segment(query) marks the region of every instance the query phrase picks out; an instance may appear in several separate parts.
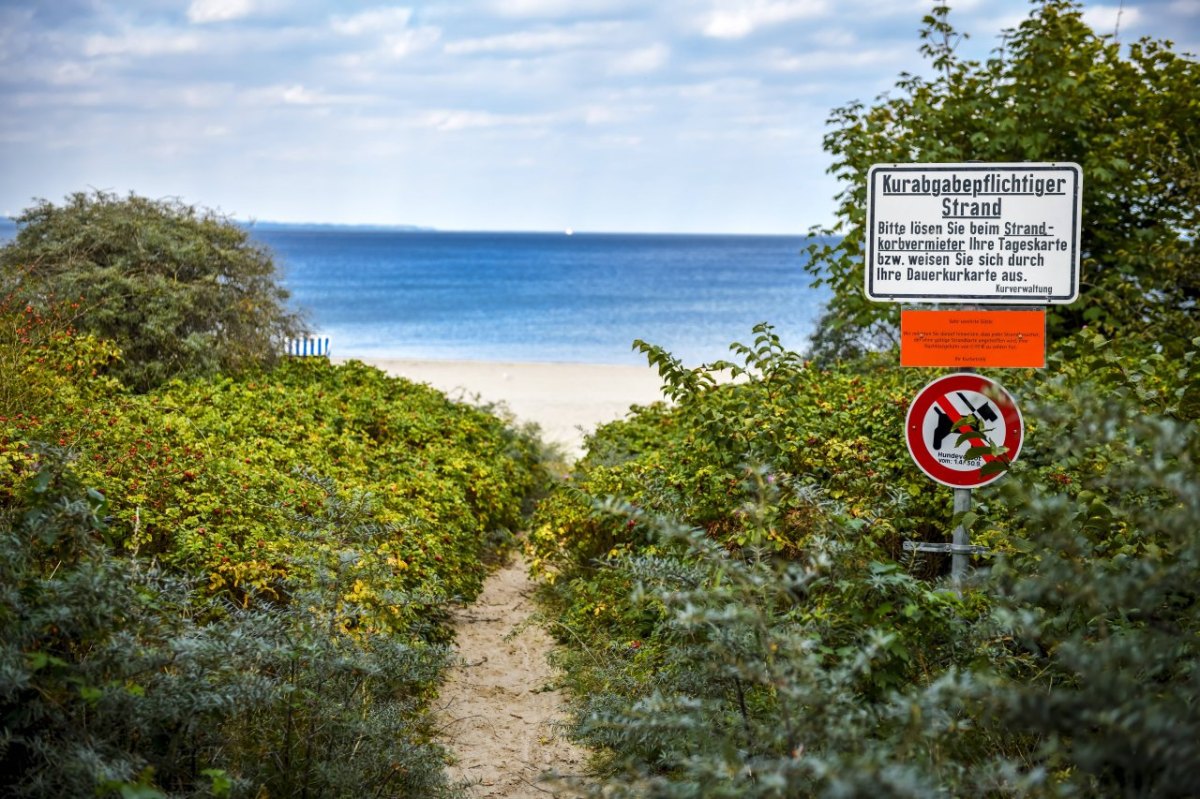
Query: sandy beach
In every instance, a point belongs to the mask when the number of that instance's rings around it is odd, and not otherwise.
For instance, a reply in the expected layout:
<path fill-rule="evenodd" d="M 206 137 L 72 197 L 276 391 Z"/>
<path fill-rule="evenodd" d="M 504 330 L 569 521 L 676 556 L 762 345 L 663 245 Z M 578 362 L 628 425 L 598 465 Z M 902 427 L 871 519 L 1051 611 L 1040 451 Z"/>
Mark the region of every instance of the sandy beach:
<path fill-rule="evenodd" d="M 559 445 L 569 459 L 582 455 L 583 436 L 598 425 L 624 416 L 632 404 L 647 404 L 662 399 L 660 378 L 655 370 L 647 366 L 604 365 L 571 363 L 514 363 L 471 361 L 442 361 L 359 358 L 388 373 L 432 386 L 454 398 L 487 403 L 503 403 L 520 422 L 534 422 L 540 426 L 545 441 Z"/>

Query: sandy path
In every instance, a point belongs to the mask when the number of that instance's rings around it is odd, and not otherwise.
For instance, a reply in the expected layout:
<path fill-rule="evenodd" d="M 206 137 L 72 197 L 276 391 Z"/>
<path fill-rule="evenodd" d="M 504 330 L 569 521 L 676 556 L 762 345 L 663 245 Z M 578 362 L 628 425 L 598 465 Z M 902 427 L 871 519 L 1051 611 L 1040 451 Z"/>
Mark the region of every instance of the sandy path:
<path fill-rule="evenodd" d="M 451 780 L 472 782 L 471 795 L 476 799 L 537 799 L 573 795 L 537 780 L 547 771 L 570 777 L 583 774 L 587 755 L 561 738 L 552 727 L 563 715 L 561 692 L 545 690 L 556 678 L 546 659 L 554 643 L 541 627 L 528 621 L 535 610 L 525 562 L 518 556 L 488 579 L 477 602 L 455 613 L 458 654 L 463 664 L 450 671 L 438 702 L 443 740 L 456 761 L 449 769 Z M 431 385 L 453 397 L 503 403 L 519 420 L 539 423 L 545 441 L 559 445 L 569 460 L 582 454 L 583 435 L 601 424 L 624 416 L 632 404 L 648 404 L 661 399 L 661 378 L 650 367 L 555 363 L 509 363 L 372 359 L 368 362 L 389 373 Z"/>
<path fill-rule="evenodd" d="M 462 664 L 451 670 L 438 701 L 445 741 L 456 761 L 448 770 L 451 779 L 472 781 L 471 796 L 480 798 L 529 799 L 575 795 L 538 782 L 539 777 L 550 770 L 562 775 L 580 775 L 585 767 L 585 754 L 551 728 L 563 716 L 561 692 L 546 690 L 556 677 L 546 658 L 554 642 L 537 624 L 527 622 L 535 608 L 525 562 L 519 555 L 489 577 L 477 602 L 455 613 L 458 653 Z"/>

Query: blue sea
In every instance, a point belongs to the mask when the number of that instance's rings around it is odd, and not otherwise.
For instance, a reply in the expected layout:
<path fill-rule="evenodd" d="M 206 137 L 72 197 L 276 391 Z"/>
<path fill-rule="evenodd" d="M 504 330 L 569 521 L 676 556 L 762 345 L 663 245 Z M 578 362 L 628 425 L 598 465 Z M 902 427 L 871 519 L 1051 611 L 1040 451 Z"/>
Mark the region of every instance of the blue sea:
<path fill-rule="evenodd" d="M 435 232 L 268 225 L 250 228 L 251 236 L 274 251 L 285 284 L 319 336 L 329 338 L 333 356 L 642 364 L 645 357 L 631 349 L 636 338 L 662 345 L 690 366 L 728 356 L 731 341 L 750 342 L 754 324 L 771 322 L 788 347 L 802 351 L 829 294 L 809 287 L 812 278 L 803 271 L 805 236 L 773 236 Z M 13 235 L 11 225 L 0 228 L 0 241 Z"/>
<path fill-rule="evenodd" d="M 811 278 L 804 271 L 806 238 L 798 236 L 637 235 L 615 234 L 407 232 L 275 229 L 252 231 L 252 236 L 274 250 L 295 303 L 310 310 L 310 320 L 336 356 L 423 358 L 499 361 L 565 361 L 620 364 L 646 363 L 631 347 L 638 338 L 663 346 L 690 365 L 727 356 L 731 341 L 750 341 L 755 323 L 771 322 L 791 349 L 803 349 L 826 300 L 827 292 L 810 289 Z"/>

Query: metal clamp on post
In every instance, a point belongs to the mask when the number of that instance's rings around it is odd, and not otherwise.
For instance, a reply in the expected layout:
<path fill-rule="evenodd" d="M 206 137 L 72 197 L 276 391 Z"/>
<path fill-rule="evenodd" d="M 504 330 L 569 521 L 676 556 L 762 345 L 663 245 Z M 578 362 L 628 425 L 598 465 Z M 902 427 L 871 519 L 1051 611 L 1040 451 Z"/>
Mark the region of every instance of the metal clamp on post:
<path fill-rule="evenodd" d="M 961 555 L 973 555 L 984 554 L 990 551 L 988 547 L 975 545 L 945 542 L 927 542 L 903 541 L 903 550 L 908 551 L 928 552 Z"/>

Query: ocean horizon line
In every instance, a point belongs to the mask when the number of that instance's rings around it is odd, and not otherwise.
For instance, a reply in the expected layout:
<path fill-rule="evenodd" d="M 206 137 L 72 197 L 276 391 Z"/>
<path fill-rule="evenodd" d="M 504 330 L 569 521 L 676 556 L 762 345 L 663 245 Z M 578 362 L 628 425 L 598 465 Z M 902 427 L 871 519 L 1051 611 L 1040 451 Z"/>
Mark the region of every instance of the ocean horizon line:
<path fill-rule="evenodd" d="M 754 238 L 824 238 L 825 236 L 807 231 L 787 232 L 672 231 L 628 231 L 567 228 L 557 229 L 488 229 L 448 228 L 408 224 L 319 222 L 297 222 L 273 220 L 243 219 L 229 217 L 230 222 L 248 231 L 313 232 L 446 234 L 450 235 L 527 236 L 588 236 L 729 238 L 733 237 Z M 0 215 L 0 230 L 14 232 L 18 228 L 14 215 Z"/>
<path fill-rule="evenodd" d="M 449 228 L 401 224 L 298 222 L 283 222 L 272 220 L 234 220 L 240 226 L 258 230 L 352 232 L 425 233 L 475 235 L 539 235 L 594 236 L 727 237 L 780 238 L 804 238 L 821 237 L 808 231 L 796 232 L 663 231 L 637 231 L 595 230 L 572 228 L 550 229 L 523 229 Z"/>

